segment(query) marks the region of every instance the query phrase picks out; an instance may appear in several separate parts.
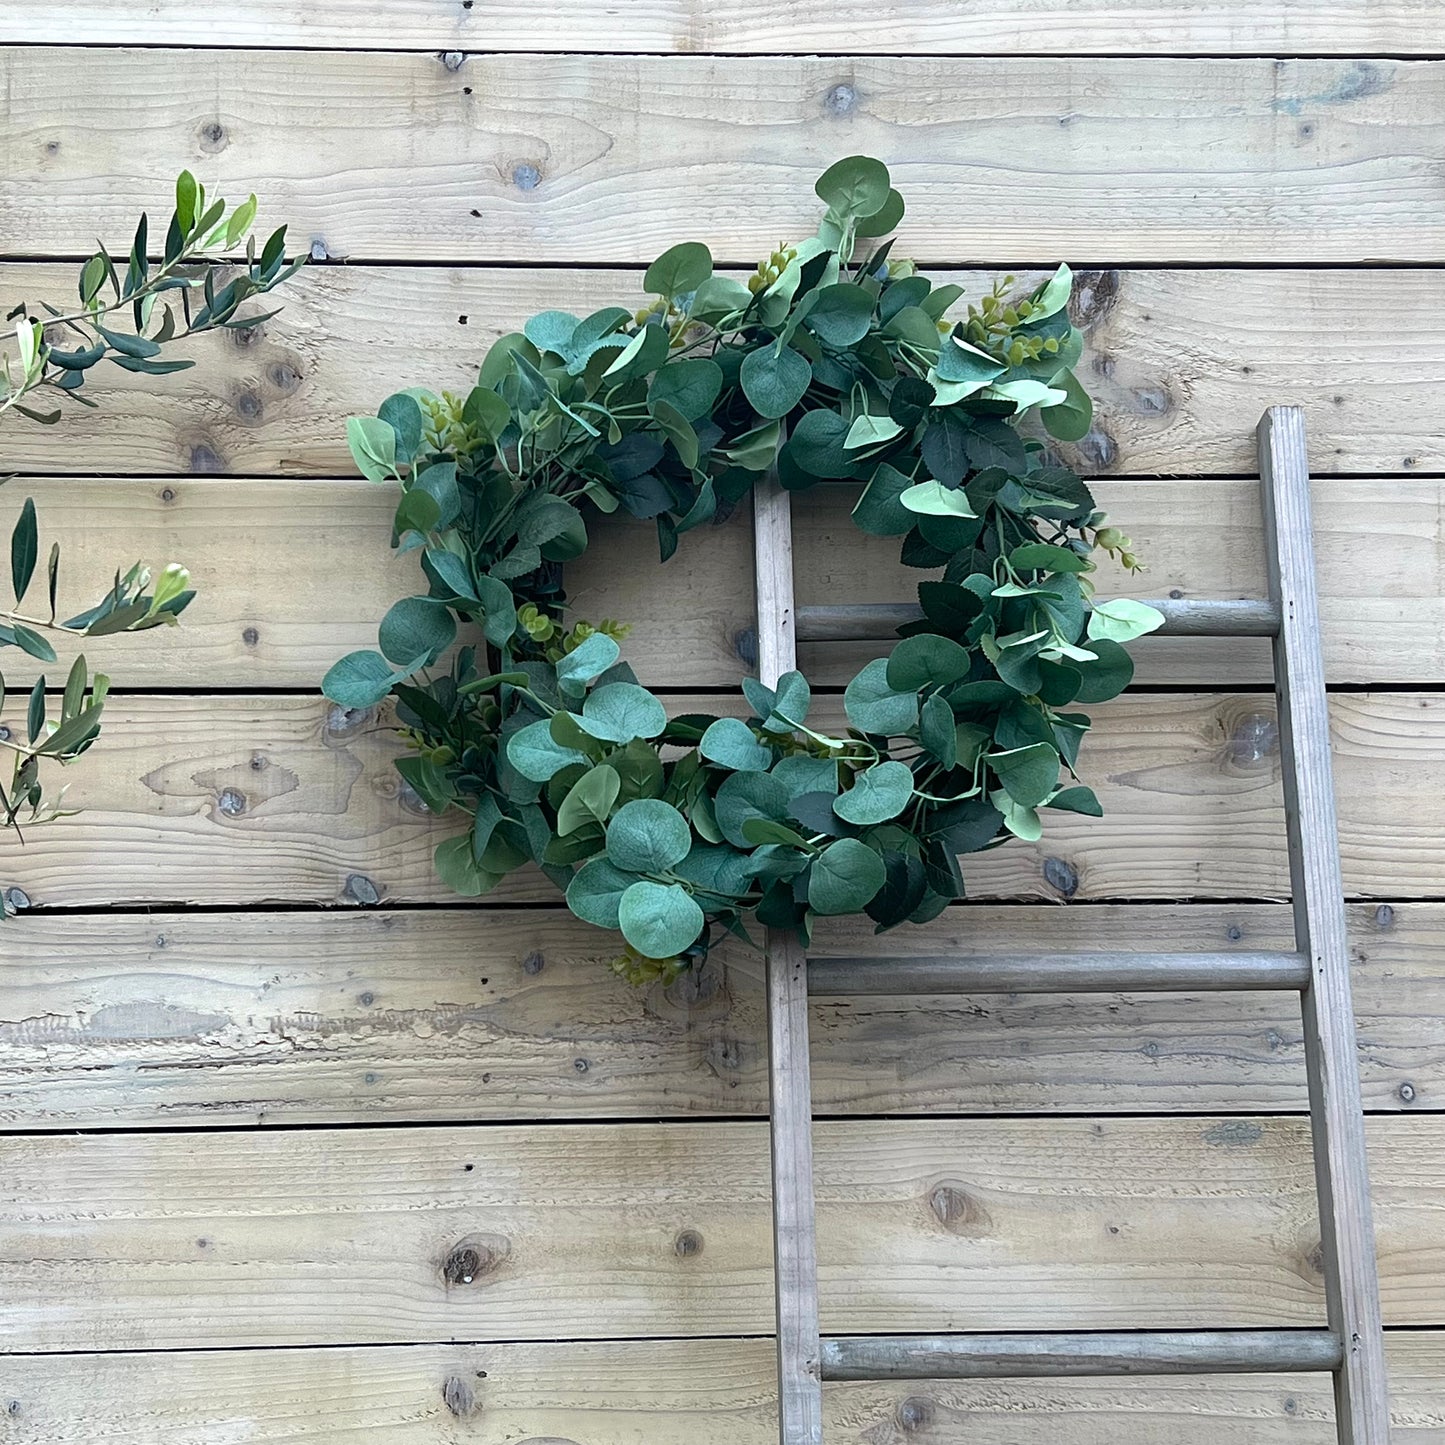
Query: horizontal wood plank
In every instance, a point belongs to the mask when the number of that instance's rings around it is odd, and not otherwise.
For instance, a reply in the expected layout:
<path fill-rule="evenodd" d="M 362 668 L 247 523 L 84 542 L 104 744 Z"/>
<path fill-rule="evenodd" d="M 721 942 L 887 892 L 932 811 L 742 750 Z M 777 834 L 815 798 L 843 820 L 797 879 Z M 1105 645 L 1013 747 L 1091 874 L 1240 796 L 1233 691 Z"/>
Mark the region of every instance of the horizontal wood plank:
<path fill-rule="evenodd" d="M 90 643 L 86 650 L 124 688 L 316 688 L 329 665 L 349 650 L 375 647 L 376 626 L 393 599 L 425 587 L 413 557 L 394 558 L 389 549 L 394 492 L 362 481 L 52 478 L 25 482 L 0 513 L 0 531 L 25 494 L 35 497 L 45 537 L 62 545 L 62 607 L 77 612 L 106 590 L 118 563 L 184 559 L 200 594 L 178 629 Z M 1327 674 L 1331 683 L 1412 684 L 1445 682 L 1445 546 L 1437 523 L 1439 484 L 1422 477 L 1320 480 L 1315 485 Z M 624 653 L 646 682 L 661 687 L 733 687 L 756 667 L 750 519 L 746 507 L 721 526 L 686 537 L 674 562 L 659 566 L 652 526 L 612 517 L 596 527 L 591 551 L 566 571 L 576 617 L 625 619 L 634 627 Z M 1105 560 L 1097 576 L 1101 595 L 1233 597 L 1262 596 L 1264 574 L 1258 482 L 1190 479 L 1097 483 L 1096 497 L 1133 539 L 1149 570 L 1132 577 Z M 898 541 L 862 535 L 848 516 L 857 489 L 828 486 L 794 498 L 797 591 L 803 606 L 836 601 L 911 601 L 923 572 L 898 564 Z M 1138 683 L 1202 686 L 1270 682 L 1269 643 L 1261 639 L 1146 638 L 1135 647 Z M 815 685 L 841 685 L 884 647 L 877 644 L 803 643 L 800 661 Z M 28 685 L 40 671 L 58 672 L 12 650 L 4 670 L 11 685 Z"/>
<path fill-rule="evenodd" d="M 1081 372 L 1098 405 L 1095 427 L 1072 457 L 1089 474 L 1255 475 L 1254 427 L 1266 406 L 1284 402 L 1307 407 L 1313 474 L 1423 474 L 1445 470 L 1445 427 L 1435 402 L 1445 384 L 1445 270 L 1137 270 L 1110 268 L 1080 273 L 1073 310 L 1089 346 Z M 281 314 L 257 329 L 188 344 L 196 369 L 157 382 L 108 365 L 91 374 L 87 389 L 102 405 L 94 412 L 72 407 L 63 427 L 6 425 L 5 468 L 42 473 L 353 474 L 344 439 L 346 416 L 373 410 L 390 391 L 417 385 L 466 391 L 489 344 L 540 310 L 559 307 L 581 315 L 611 303 L 641 304 L 637 271 L 317 266 L 303 271 L 278 296 Z M 7 263 L 0 266 L 0 308 L 44 296 L 62 302 L 74 294 L 77 266 Z M 975 297 L 989 288 L 996 272 L 949 273 Z M 1024 271 L 1019 283 L 1030 284 L 1041 273 Z M 268 201 L 267 216 L 286 214 Z"/>
<path fill-rule="evenodd" d="M 908 250 L 930 260 L 1273 261 L 1296 254 L 1329 261 L 1432 261 L 1445 258 L 1445 222 L 1439 203 L 1445 64 L 1428 61 L 874 57 L 472 56 L 455 69 L 439 54 L 31 47 L 0 52 L 0 255 L 84 254 L 99 233 L 128 232 L 142 206 L 163 204 L 156 181 L 190 162 L 223 192 L 265 194 L 268 215 L 289 218 L 300 241 L 346 259 L 639 262 L 681 239 L 707 238 L 720 258 L 742 263 L 816 223 L 812 180 L 827 162 L 861 151 L 885 159 L 909 201 Z"/>
<path fill-rule="evenodd" d="M 639 993 L 609 972 L 613 941 L 562 911 L 450 909 L 420 913 L 188 914 L 17 918 L 0 935 L 0 1125 L 7 1130 L 612 1117 L 760 1116 L 768 1108 L 761 959 L 733 942 L 717 951 L 696 981 Z M 1299 1005 L 1294 996 L 1185 992 L 1169 996 L 814 997 L 810 1013 L 814 1106 L 823 1114 L 1296 1111 L 1306 1107 Z M 1359 1055 L 1367 1108 L 1437 1110 L 1445 1099 L 1445 906 L 1357 905 L 1350 910 Z M 1291 918 L 1283 905 L 1035 908 L 972 906 L 877 941 L 865 921 L 835 920 L 817 929 L 815 956 L 881 946 L 899 959 L 931 951 L 1198 947 L 1231 951 L 1290 946 Z"/>
<path fill-rule="evenodd" d="M 121 697 L 108 704 L 105 741 L 70 769 L 70 802 L 82 815 L 32 832 L 25 847 L 7 851 L 0 885 L 17 886 L 40 907 L 117 903 L 323 903 L 455 901 L 432 871 L 436 843 L 461 830 L 461 815 L 437 819 L 402 789 L 391 763 L 400 741 L 381 719 L 304 697 Z M 1107 817 L 1049 816 L 1044 838 L 966 860 L 970 896 L 1063 899 L 1281 898 L 1289 892 L 1273 699 L 1263 695 L 1133 694 L 1098 708 L 1081 757 L 1081 774 L 1099 792 Z M 1334 694 L 1332 712 L 1345 886 L 1350 896 L 1397 899 L 1439 895 L 1445 852 L 1437 799 L 1445 795 L 1445 698 L 1434 693 Z M 556 901 L 555 889 L 534 873 L 520 872 L 499 886 L 488 902 Z M 668 699 L 678 711 L 746 708 L 736 697 L 679 695 Z M 836 695 L 817 707 L 819 721 L 843 723 Z M 9 724 L 21 726 L 12 697 Z"/>
<path fill-rule="evenodd" d="M 1271 0 L 1246 8 L 1194 0 L 1083 0 L 1040 6 L 1021 0 L 995 0 L 961 7 L 946 0 L 918 0 L 904 7 L 880 7 L 863 0 L 793 0 L 783 7 L 768 0 L 630 0 L 625 6 L 602 8 L 577 0 L 557 0 L 542 12 L 517 0 L 491 0 L 472 10 L 451 0 L 390 0 L 362 7 L 299 8 L 288 0 L 248 0 L 205 15 L 184 0 L 48 0 L 27 12 L 25 23 L 0 15 L 0 43 L 117 45 L 134 44 L 441 51 L 749 53 L 1108 54 L 1439 54 L 1445 51 L 1445 27 L 1430 0 Z"/>
<path fill-rule="evenodd" d="M 0 1143 L 0 1343 L 36 1351 L 767 1333 L 772 1316 L 767 1130 L 757 1123 L 10 1137 Z M 815 1134 L 823 1332 L 1317 1326 L 1323 1309 L 1313 1182 L 1303 1119 L 825 1121 Z M 1390 1324 L 1430 1323 L 1445 1312 L 1445 1256 L 1438 1229 L 1445 1124 L 1437 1115 L 1373 1118 L 1370 1140 L 1385 1317 Z"/>
<path fill-rule="evenodd" d="M 773 1445 L 776 1440 L 772 1343 L 716 1340 L 615 1343 L 456 1345 L 23 1357 L 4 1360 L 9 1438 L 20 1445 L 205 1445 L 236 1439 L 261 1445 L 452 1445 L 460 1438 L 483 1445 L 568 1441 L 572 1445 Z M 1219 1445 L 1221 1439 L 1261 1445 L 1334 1445 L 1328 1381 L 1317 1376 L 1274 1375 L 1176 1379 L 946 1382 L 834 1385 L 823 1391 L 827 1437 L 841 1445 L 957 1445 L 1029 1445 L 1062 1436 L 1073 1445 Z M 1438 1332 L 1387 1333 L 1394 1439 L 1402 1445 L 1437 1445 L 1445 1431 L 1445 1335 Z"/>

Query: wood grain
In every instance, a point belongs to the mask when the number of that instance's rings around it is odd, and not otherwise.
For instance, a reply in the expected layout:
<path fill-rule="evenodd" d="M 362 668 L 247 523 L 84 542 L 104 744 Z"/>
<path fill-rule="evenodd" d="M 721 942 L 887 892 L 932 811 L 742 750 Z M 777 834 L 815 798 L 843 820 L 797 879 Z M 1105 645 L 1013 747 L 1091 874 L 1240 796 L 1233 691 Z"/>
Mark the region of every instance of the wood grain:
<path fill-rule="evenodd" d="M 1136 270 L 1112 268 L 1081 271 L 1073 311 L 1090 347 L 1081 372 L 1098 405 L 1097 424 L 1075 455 L 1088 473 L 1257 475 L 1252 429 L 1264 407 L 1295 402 L 1308 408 L 1314 475 L 1445 472 L 1445 426 L 1434 403 L 1445 383 L 1440 317 L 1445 308 L 1445 272 L 1438 270 Z M 343 434 L 347 415 L 373 410 L 392 390 L 413 385 L 466 390 L 490 342 L 541 309 L 560 307 L 584 315 L 608 302 L 641 303 L 638 272 L 573 269 L 312 266 L 281 293 L 282 314 L 258 329 L 183 347 L 199 364 L 162 385 L 106 365 L 86 385 L 103 406 L 95 413 L 72 407 L 64 428 L 7 426 L 4 456 L 7 469 L 45 473 L 352 474 Z M 0 308 L 27 298 L 72 296 L 78 268 L 69 264 L 0 264 Z M 992 284 L 995 271 L 950 274 L 975 297 Z M 285 215 L 267 196 L 266 216 Z M 1022 271 L 1019 284 L 1031 284 L 1040 273 Z M 1003 258 L 1009 266 L 1032 249 Z"/>
<path fill-rule="evenodd" d="M 726 261 L 747 262 L 816 223 L 812 181 L 829 161 L 862 152 L 885 159 L 909 201 L 908 250 L 927 260 L 1269 261 L 1297 254 L 1331 261 L 1435 261 L 1445 256 L 1438 176 L 1445 145 L 1437 117 L 1445 97 L 1445 64 L 1388 60 L 964 59 L 929 57 L 603 57 L 474 55 L 453 71 L 439 54 L 28 47 L 0 53 L 6 146 L 0 153 L 0 255 L 85 254 L 98 232 L 128 234 L 140 209 L 164 203 L 155 180 L 192 163 L 223 193 L 264 193 L 268 214 L 290 220 L 300 241 L 343 259 L 639 262 L 681 239 L 705 238 Z"/>
<path fill-rule="evenodd" d="M 8 851 L 0 884 L 19 887 L 40 907 L 128 902 L 233 904 L 281 901 L 333 905 L 456 901 L 432 874 L 432 849 L 462 822 L 431 817 L 404 791 L 391 764 L 400 743 L 382 721 L 307 697 L 119 697 L 107 705 L 107 742 L 69 769 L 70 803 L 84 811 L 60 826 L 34 830 L 25 848 Z M 1260 695 L 1133 694 L 1097 709 L 1080 768 L 1103 802 L 1106 818 L 1052 817 L 1039 844 L 1016 844 L 968 861 L 970 896 L 1068 899 L 1282 898 L 1288 887 L 1273 699 Z M 1445 795 L 1445 699 L 1434 693 L 1335 694 L 1331 703 L 1345 886 L 1351 896 L 1394 899 L 1437 896 L 1445 859 L 1437 799 Z M 556 901 L 553 886 L 523 871 L 500 886 L 488 902 Z M 673 694 L 667 701 L 678 710 L 747 710 L 737 696 Z M 838 698 L 821 699 L 815 716 L 842 724 Z"/>
<path fill-rule="evenodd" d="M 0 1195 L 0 1339 L 11 1349 L 42 1351 L 768 1333 L 773 1313 L 766 1127 L 752 1123 L 9 1137 L 0 1144 L 5 1183 Z M 1324 1304 L 1307 1127 L 1302 1119 L 820 1121 L 815 1134 L 823 1332 L 1316 1326 Z M 1445 1252 L 1439 1243 L 1443 1122 L 1424 1115 L 1374 1118 L 1369 1131 L 1385 1312 L 1391 1324 L 1429 1323 L 1445 1308 Z"/>
<path fill-rule="evenodd" d="M 944 0 L 919 0 L 902 7 L 882 7 L 860 0 L 792 0 L 785 6 L 766 0 L 631 0 L 624 6 L 604 10 L 580 0 L 558 0 L 541 12 L 516 0 L 493 0 L 471 11 L 448 0 L 389 0 L 377 5 L 299 8 L 287 0 L 246 0 L 205 16 L 181 0 L 47 0 L 29 10 L 24 26 L 0 15 L 0 43 L 135 44 L 447 51 L 749 53 L 1000 53 L 1249 55 L 1272 52 L 1352 55 L 1374 53 L 1425 55 L 1445 52 L 1445 33 L 1438 10 L 1426 0 L 1276 0 L 1242 9 L 1208 0 L 1077 0 L 1066 6 L 1034 6 L 1022 0 L 997 0 L 961 7 Z"/>
<path fill-rule="evenodd" d="M 767 1099 L 761 959 L 738 944 L 719 949 L 697 982 L 643 994 L 628 988 L 606 968 L 616 944 L 562 910 L 23 916 L 0 933 L 0 1121 L 7 1130 L 216 1125 L 762 1115 Z M 1301 1111 L 1305 1103 L 1299 1011 L 1291 996 L 1191 993 L 1146 997 L 813 998 L 810 1019 L 815 1107 L 826 1114 Z M 1349 915 L 1365 1101 L 1372 1110 L 1438 1110 L 1445 1093 L 1445 909 L 1435 903 L 1351 907 Z M 1284 905 L 1104 906 L 1068 909 L 974 905 L 881 941 L 899 958 L 933 950 L 1192 946 L 1236 950 L 1289 946 L 1291 925 Z M 844 953 L 877 943 L 865 921 L 820 926 L 813 951 Z"/>
<path fill-rule="evenodd" d="M 253 1445 L 435 1445 L 575 1442 L 580 1445 L 774 1445 L 776 1431 L 770 1341 L 712 1341 L 459 1345 L 19 1357 L 6 1360 L 7 1434 L 17 1445 L 202 1445 L 243 1440 Z M 1055 1434 L 1077 1445 L 1220 1445 L 1334 1445 L 1327 1381 L 1323 1377 L 1279 1375 L 1177 1379 L 948 1382 L 832 1385 L 823 1393 L 827 1439 L 846 1445 L 1027 1445 Z M 1402 1445 L 1438 1445 L 1445 1431 L 1445 1334 L 1397 1331 L 1387 1337 L 1395 1440 Z"/>
<path fill-rule="evenodd" d="M 21 1445 L 203 1445 L 242 1440 L 258 1445 L 453 1445 L 460 1439 L 485 1445 L 566 1441 L 584 1445 L 770 1445 L 777 1439 L 770 1342 L 759 1340 L 680 1340 L 625 1343 L 450 1345 L 17 1357 L 5 1361 L 6 1394 L 20 1405 L 6 1420 L 7 1438 Z M 1020 1445 L 1062 1435 L 1073 1445 L 1216 1445 L 1223 1439 L 1257 1445 L 1333 1445 L 1328 1381 L 1316 1375 L 1240 1375 L 1170 1380 L 1006 1380 L 829 1386 L 822 1399 L 828 1440 L 850 1445 Z M 1438 1445 L 1445 1431 L 1445 1334 L 1426 1331 L 1387 1335 L 1395 1439 L 1402 1445 Z"/>
<path fill-rule="evenodd" d="M 0 498 L 0 533 L 27 494 L 37 500 L 44 539 L 62 545 L 62 606 L 78 612 L 108 587 L 117 562 L 186 560 L 200 593 L 180 628 L 90 645 L 122 688 L 315 688 L 331 663 L 349 650 L 375 646 L 376 625 L 392 601 L 422 586 L 413 558 L 394 558 L 389 549 L 393 494 L 368 482 L 157 478 L 139 479 L 49 478 L 13 483 L 14 495 Z M 1445 683 L 1445 554 L 1438 482 L 1405 476 L 1366 480 L 1329 478 L 1315 482 L 1327 676 L 1332 683 Z M 724 525 L 684 538 L 677 558 L 659 567 L 652 528 L 613 518 L 596 527 L 592 551 L 566 570 L 576 615 L 631 620 L 625 654 L 648 684 L 675 687 L 735 686 L 756 664 L 751 599 L 743 582 L 753 562 L 746 508 Z M 1101 594 L 1202 597 L 1261 596 L 1264 586 L 1258 482 L 1196 479 L 1173 481 L 1101 481 L 1094 486 L 1099 501 L 1134 540 L 1149 569 L 1135 578 L 1106 562 L 1098 574 Z M 804 605 L 849 598 L 876 602 L 909 600 L 924 573 L 899 565 L 897 540 L 865 537 L 847 515 L 855 489 L 829 486 L 793 498 L 797 585 Z M 1135 649 L 1140 683 L 1202 686 L 1265 682 L 1272 678 L 1268 643 L 1259 639 L 1144 639 Z M 841 685 L 882 648 L 873 644 L 802 644 L 801 665 L 817 685 Z M 4 665 L 10 685 L 28 685 L 42 667 L 12 650 Z"/>

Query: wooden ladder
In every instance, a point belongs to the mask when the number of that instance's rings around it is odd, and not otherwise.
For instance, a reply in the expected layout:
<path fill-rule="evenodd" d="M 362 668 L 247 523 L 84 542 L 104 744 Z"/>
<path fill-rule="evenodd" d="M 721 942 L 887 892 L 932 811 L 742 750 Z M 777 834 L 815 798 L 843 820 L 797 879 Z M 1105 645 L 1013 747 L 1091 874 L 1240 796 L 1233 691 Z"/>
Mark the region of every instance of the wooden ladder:
<path fill-rule="evenodd" d="M 808 959 L 796 937 L 773 929 L 767 935 L 771 1139 L 781 1445 L 820 1445 L 822 1381 L 1229 1372 L 1329 1371 L 1333 1374 L 1337 1432 L 1341 1445 L 1386 1445 L 1389 1433 L 1387 1392 L 1330 756 L 1326 692 L 1319 638 L 1304 420 L 1299 407 L 1272 407 L 1257 430 L 1271 596 L 1269 602 L 1153 602 L 1166 615 L 1165 634 L 1272 637 L 1296 947 L 1295 953 L 1092 953 L 1027 956 Z M 1300 992 L 1327 1303 L 1326 1328 L 848 1337 L 819 1337 L 807 996 L 1051 992 L 1160 992 L 1198 989 L 1288 989 Z M 796 640 L 882 640 L 917 608 L 882 606 L 794 608 L 789 495 L 772 481 L 755 499 L 759 672 L 768 686 L 795 666 Z"/>

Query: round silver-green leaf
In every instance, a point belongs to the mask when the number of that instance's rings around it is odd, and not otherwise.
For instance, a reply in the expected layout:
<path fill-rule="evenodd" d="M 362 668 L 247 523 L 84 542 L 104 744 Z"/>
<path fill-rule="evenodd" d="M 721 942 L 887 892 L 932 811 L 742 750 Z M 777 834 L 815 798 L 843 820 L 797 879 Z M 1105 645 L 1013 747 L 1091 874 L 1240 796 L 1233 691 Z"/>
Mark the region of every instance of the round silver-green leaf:
<path fill-rule="evenodd" d="M 628 943 L 639 953 L 648 958 L 663 959 L 675 957 L 696 941 L 706 922 L 699 905 L 681 885 L 640 881 L 632 884 L 622 896 L 618 910 L 619 926 Z"/>
<path fill-rule="evenodd" d="M 844 838 L 833 843 L 814 860 L 808 882 L 809 905 L 819 914 L 834 915 L 860 911 L 885 883 L 886 871 L 882 858 L 858 839 Z"/>
<path fill-rule="evenodd" d="M 903 762 L 888 760 L 858 773 L 849 789 L 836 799 L 833 805 L 834 812 L 845 821 L 860 826 L 879 824 L 897 816 L 906 808 L 913 794 L 913 774 Z"/>
<path fill-rule="evenodd" d="M 881 735 L 895 735 L 905 733 L 915 726 L 918 720 L 919 701 L 916 692 L 900 692 L 890 686 L 888 680 L 888 659 L 880 658 L 871 662 L 858 673 L 845 689 L 844 700 L 845 710 L 851 722 L 863 732 Z"/>
<path fill-rule="evenodd" d="M 605 858 L 594 858 L 583 865 L 573 877 L 566 891 L 566 901 L 572 912 L 582 920 L 603 928 L 614 929 L 619 928 L 619 907 L 624 893 L 638 881 L 635 875 L 621 871 Z"/>
<path fill-rule="evenodd" d="M 719 718 L 712 723 L 703 734 L 699 747 L 703 756 L 713 762 L 737 772 L 767 772 L 775 759 L 771 750 L 759 743 L 752 730 L 738 718 Z"/>
<path fill-rule="evenodd" d="M 780 418 L 788 414 L 803 398 L 812 380 L 812 366 L 800 353 L 786 346 L 776 353 L 773 345 L 766 344 L 746 354 L 739 373 L 744 396 L 761 417 Z"/>
<path fill-rule="evenodd" d="M 527 725 L 511 736 L 506 747 L 508 761 L 517 772 L 530 781 L 539 783 L 548 781 L 563 768 L 575 763 L 585 763 L 589 761 L 584 753 L 556 742 L 552 737 L 550 720 L 541 720 Z"/>
<path fill-rule="evenodd" d="M 666 713 L 661 702 L 641 686 L 631 683 L 610 683 L 599 687 L 589 694 L 584 704 L 580 724 L 589 734 L 607 741 L 626 743 L 636 738 L 655 738 L 666 726 Z"/>
<path fill-rule="evenodd" d="M 625 804 L 607 826 L 607 856 L 619 868 L 636 873 L 660 873 L 672 868 L 687 856 L 692 846 L 692 831 L 686 819 L 676 808 L 658 799 L 638 799 Z"/>

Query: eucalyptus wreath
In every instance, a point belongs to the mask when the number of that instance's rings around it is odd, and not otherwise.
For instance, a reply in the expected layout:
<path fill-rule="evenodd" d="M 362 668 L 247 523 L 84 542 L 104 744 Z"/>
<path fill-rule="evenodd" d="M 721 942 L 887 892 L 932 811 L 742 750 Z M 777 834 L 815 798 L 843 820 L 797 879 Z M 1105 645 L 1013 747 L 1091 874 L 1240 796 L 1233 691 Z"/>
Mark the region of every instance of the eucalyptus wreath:
<path fill-rule="evenodd" d="M 1074 372 L 1083 342 L 1068 317 L 1069 268 L 1019 297 L 1009 277 L 954 318 L 962 287 L 932 284 L 886 242 L 905 209 L 881 162 L 856 156 L 833 165 L 815 185 L 826 210 L 816 235 L 778 249 L 744 282 L 716 273 L 706 245 L 675 245 L 646 269 L 646 308 L 609 307 L 584 318 L 547 310 L 492 345 L 467 396 L 407 390 L 347 426 L 351 452 L 366 477 L 400 484 L 391 546 L 416 555 L 428 590 L 395 603 L 379 625 L 379 650 L 348 654 L 326 674 L 325 695 L 352 709 L 391 700 L 408 749 L 395 766 L 430 811 L 466 817 L 467 829 L 436 847 L 438 874 L 461 895 L 480 895 L 530 861 L 560 885 L 578 918 L 623 935 L 617 970 L 637 981 L 675 976 L 727 932 L 747 938 L 748 921 L 808 936 L 815 917 L 864 912 L 880 930 L 930 920 L 965 892 L 959 856 L 1041 835 L 1041 808 L 1099 814 L 1097 797 L 1074 774 L 1089 716 L 1076 708 L 1115 696 L 1133 677 L 1125 643 L 1159 625 L 1159 613 L 1134 601 L 1095 601 L 1091 577 L 1100 549 L 1134 569 L 1131 547 L 1045 440 L 1083 437 L 1092 407 Z M 672 716 L 620 658 L 621 625 L 567 620 L 562 565 L 585 551 L 591 518 L 620 510 L 655 523 L 664 562 L 685 532 L 725 516 L 769 470 L 791 491 L 837 482 L 861 487 L 852 518 L 867 534 L 902 538 L 902 562 L 931 574 L 917 586 L 922 616 L 846 686 L 842 732 L 812 722 L 812 691 L 801 673 L 743 685 L 750 716 Z"/>

